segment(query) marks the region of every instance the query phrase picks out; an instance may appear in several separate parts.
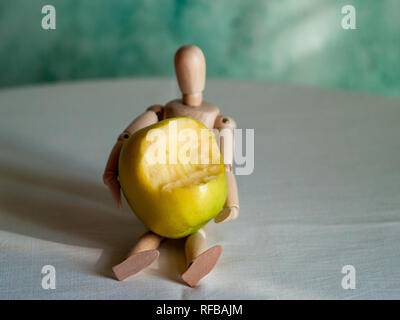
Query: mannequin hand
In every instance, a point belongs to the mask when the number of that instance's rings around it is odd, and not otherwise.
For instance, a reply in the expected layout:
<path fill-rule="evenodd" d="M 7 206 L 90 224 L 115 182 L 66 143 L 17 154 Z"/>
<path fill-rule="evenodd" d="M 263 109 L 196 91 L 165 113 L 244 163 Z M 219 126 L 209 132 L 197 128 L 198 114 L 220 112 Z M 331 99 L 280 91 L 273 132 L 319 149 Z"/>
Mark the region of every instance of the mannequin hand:
<path fill-rule="evenodd" d="M 223 208 L 219 214 L 214 218 L 214 222 L 217 223 L 226 222 L 234 220 L 238 217 L 239 213 L 239 208 L 237 207 L 225 207 L 227 208 Z"/>
<path fill-rule="evenodd" d="M 118 180 L 116 179 L 114 174 L 112 173 L 105 173 L 103 177 L 103 180 L 110 190 L 113 198 L 118 208 L 120 208 L 122 207 L 121 202 L 120 185 Z"/>

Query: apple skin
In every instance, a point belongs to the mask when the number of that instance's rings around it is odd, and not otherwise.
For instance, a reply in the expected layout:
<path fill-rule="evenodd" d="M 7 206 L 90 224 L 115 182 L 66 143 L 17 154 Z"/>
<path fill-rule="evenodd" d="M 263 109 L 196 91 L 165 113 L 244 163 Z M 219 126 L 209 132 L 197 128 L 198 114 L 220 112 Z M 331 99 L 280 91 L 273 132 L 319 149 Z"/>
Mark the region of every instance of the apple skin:
<path fill-rule="evenodd" d="M 154 233 L 167 238 L 181 238 L 191 234 L 204 226 L 220 212 L 226 200 L 227 188 L 224 165 L 221 158 L 220 164 L 217 164 L 220 173 L 212 179 L 204 183 L 178 187 L 171 190 L 155 189 L 148 183 L 142 164 L 143 156 L 143 142 L 149 130 L 167 125 L 170 121 L 182 118 L 173 118 L 164 120 L 140 130 L 134 134 L 127 140 L 122 149 L 119 160 L 119 179 L 123 193 L 132 210 L 143 224 Z M 197 126 L 206 127 L 197 120 L 184 117 L 193 121 Z"/>

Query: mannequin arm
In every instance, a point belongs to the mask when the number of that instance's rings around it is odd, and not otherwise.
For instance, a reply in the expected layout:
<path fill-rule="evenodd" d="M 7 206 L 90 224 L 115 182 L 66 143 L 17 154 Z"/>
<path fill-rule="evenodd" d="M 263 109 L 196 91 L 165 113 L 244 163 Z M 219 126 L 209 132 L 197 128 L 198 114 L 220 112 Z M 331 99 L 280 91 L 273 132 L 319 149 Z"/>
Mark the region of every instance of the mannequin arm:
<path fill-rule="evenodd" d="M 119 208 L 121 207 L 121 202 L 120 185 L 118 179 L 118 162 L 120 153 L 123 145 L 128 138 L 137 131 L 143 128 L 158 122 L 159 118 L 161 118 L 162 110 L 162 106 L 156 105 L 155 106 L 149 107 L 146 112 L 137 117 L 119 136 L 109 156 L 104 172 L 103 177 L 103 181 L 109 188 L 113 198 Z"/>
<path fill-rule="evenodd" d="M 220 115 L 216 119 L 214 127 L 219 130 L 220 147 L 225 165 L 225 171 L 228 189 L 227 190 L 227 197 L 223 208 L 219 214 L 214 220 L 217 223 L 235 220 L 239 214 L 239 202 L 237 185 L 235 177 L 232 170 L 234 143 L 233 131 L 236 127 L 236 122 L 231 118 Z"/>

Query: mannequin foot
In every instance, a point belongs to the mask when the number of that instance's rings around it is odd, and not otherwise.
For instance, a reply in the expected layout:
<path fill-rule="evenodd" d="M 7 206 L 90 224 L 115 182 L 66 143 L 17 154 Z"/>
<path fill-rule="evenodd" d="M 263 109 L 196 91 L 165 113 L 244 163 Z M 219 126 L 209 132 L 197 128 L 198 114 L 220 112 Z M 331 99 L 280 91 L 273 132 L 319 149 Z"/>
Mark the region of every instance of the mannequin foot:
<path fill-rule="evenodd" d="M 194 259 L 185 272 L 182 276 L 182 279 L 191 287 L 195 287 L 201 279 L 207 275 L 216 265 L 222 253 L 222 248 L 220 245 L 216 245 L 201 254 Z"/>
<path fill-rule="evenodd" d="M 133 275 L 144 269 L 150 265 L 156 260 L 158 259 L 159 255 L 159 251 L 155 249 L 153 250 L 149 250 L 136 253 L 130 256 L 125 260 L 112 268 L 115 275 L 118 280 L 122 281 L 128 277 Z"/>

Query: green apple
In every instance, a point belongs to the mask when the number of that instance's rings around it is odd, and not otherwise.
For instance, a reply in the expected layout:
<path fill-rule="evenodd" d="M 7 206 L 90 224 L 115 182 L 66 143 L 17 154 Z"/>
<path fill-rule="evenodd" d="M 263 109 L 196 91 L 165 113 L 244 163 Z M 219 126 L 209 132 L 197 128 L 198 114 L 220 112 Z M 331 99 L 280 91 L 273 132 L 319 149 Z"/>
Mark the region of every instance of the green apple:
<path fill-rule="evenodd" d="M 206 224 L 218 214 L 222 208 L 227 194 L 227 186 L 224 165 L 218 145 L 212 132 L 200 122 L 194 119 L 185 117 L 164 120 L 140 130 L 134 134 L 127 140 L 122 149 L 119 160 L 119 178 L 122 190 L 129 204 L 133 211 L 146 227 L 158 235 L 169 238 L 180 238 L 195 232 Z"/>

